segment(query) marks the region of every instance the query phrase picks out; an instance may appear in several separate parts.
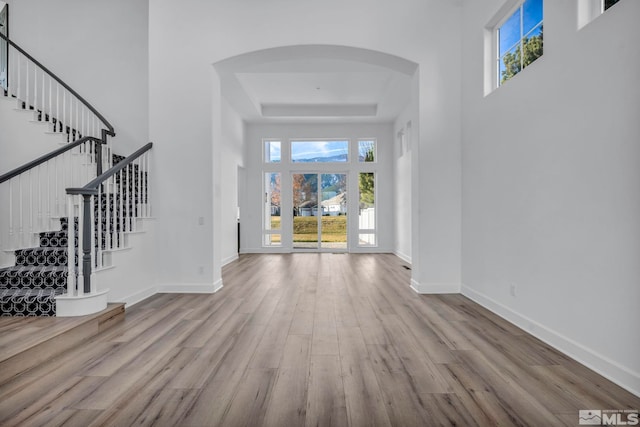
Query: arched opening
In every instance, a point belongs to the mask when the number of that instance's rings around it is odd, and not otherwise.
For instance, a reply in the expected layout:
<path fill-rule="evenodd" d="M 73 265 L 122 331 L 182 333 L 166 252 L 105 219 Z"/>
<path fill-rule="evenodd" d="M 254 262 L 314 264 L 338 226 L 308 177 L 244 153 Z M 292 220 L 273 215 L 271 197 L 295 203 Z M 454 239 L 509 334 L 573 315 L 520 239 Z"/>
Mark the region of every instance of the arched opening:
<path fill-rule="evenodd" d="M 214 243 L 214 253 L 219 253 L 220 266 L 233 259 L 238 247 L 237 222 L 240 218 L 240 252 L 289 252 L 297 250 L 343 249 L 352 252 L 394 252 L 407 259 L 411 259 L 412 214 L 416 201 L 411 189 L 412 155 L 418 142 L 417 127 L 418 107 L 417 93 L 418 65 L 414 62 L 378 51 L 338 45 L 297 45 L 260 50 L 231 57 L 214 64 L 214 113 L 213 117 L 214 153 L 214 236 L 224 236 Z M 301 206 L 296 206 L 293 193 L 294 180 L 302 175 L 320 182 L 315 197 L 303 197 L 305 214 L 325 217 L 342 223 L 350 237 L 336 245 L 324 244 L 322 239 L 335 239 L 319 217 L 317 223 L 318 236 L 311 246 L 300 244 L 299 227 Z M 296 141 L 318 141 L 326 143 L 335 140 L 345 141 L 350 154 L 342 161 L 297 161 L 292 151 Z M 371 197 L 360 197 L 363 190 L 359 185 L 363 175 L 369 182 L 375 174 L 376 222 L 363 222 L 362 207 L 373 202 Z M 376 161 L 362 161 L 357 153 L 359 144 L 375 141 Z M 273 141 L 278 141 L 282 156 L 272 161 L 265 157 L 265 148 Z M 282 185 L 277 198 L 271 193 L 265 175 Z M 329 188 L 331 178 L 336 178 L 343 187 Z M 343 207 L 331 206 L 338 202 L 344 203 Z M 270 199 L 280 201 L 271 206 Z M 239 178 L 238 171 L 247 174 Z"/>

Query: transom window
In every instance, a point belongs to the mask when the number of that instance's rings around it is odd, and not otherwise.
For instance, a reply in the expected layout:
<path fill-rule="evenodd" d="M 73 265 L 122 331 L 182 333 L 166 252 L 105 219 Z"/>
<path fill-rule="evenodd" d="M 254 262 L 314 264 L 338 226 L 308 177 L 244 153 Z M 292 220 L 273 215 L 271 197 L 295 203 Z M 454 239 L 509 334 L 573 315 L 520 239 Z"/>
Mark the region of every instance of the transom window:
<path fill-rule="evenodd" d="M 277 140 L 264 140 L 264 161 L 267 163 L 281 163 L 281 141 Z"/>
<path fill-rule="evenodd" d="M 304 163 L 348 162 L 349 140 L 291 140 L 291 160 L 295 163 Z"/>
<path fill-rule="evenodd" d="M 497 50 L 497 68 L 498 72 L 497 79 L 497 87 L 513 77 L 543 54 L 543 0 L 526 0 L 496 28 Z"/>
<path fill-rule="evenodd" d="M 358 140 L 358 162 L 375 162 L 376 152 L 376 147 L 375 140 Z"/>

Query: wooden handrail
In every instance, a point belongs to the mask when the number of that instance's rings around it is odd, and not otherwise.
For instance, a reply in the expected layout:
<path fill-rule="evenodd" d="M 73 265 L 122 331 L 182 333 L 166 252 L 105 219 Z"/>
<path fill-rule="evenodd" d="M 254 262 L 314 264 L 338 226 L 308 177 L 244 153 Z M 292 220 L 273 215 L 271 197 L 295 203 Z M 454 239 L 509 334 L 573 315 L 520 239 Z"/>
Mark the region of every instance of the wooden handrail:
<path fill-rule="evenodd" d="M 0 32 L 0 38 L 6 41 L 10 45 L 41 69 L 67 90 L 80 101 L 99 119 L 100 119 L 107 129 L 108 135 L 115 136 L 115 131 L 112 125 L 87 101 L 63 81 L 52 72 L 6 36 Z"/>
<path fill-rule="evenodd" d="M 102 145 L 103 141 L 101 139 L 93 137 L 83 137 L 83 138 L 68 144 L 40 157 L 14 169 L 0 176 L 0 184 L 1 184 L 17 176 L 54 158 L 88 141 L 93 141 Z"/>

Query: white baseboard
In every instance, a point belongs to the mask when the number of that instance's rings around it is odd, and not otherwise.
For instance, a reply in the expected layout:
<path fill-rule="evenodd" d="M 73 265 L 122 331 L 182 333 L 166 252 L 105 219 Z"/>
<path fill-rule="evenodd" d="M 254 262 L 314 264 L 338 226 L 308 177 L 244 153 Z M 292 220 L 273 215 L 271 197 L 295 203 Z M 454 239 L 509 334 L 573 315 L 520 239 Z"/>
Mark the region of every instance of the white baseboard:
<path fill-rule="evenodd" d="M 397 251 L 392 252 L 399 258 L 406 262 L 406 263 L 411 264 L 412 262 L 412 258 L 404 253 Z"/>
<path fill-rule="evenodd" d="M 242 254 L 259 254 L 280 253 L 290 253 L 292 249 L 286 249 L 280 246 L 274 246 L 272 247 L 249 248 L 241 249 L 240 252 Z"/>
<path fill-rule="evenodd" d="M 222 266 L 224 266 L 238 259 L 239 259 L 238 253 L 228 257 L 222 260 L 221 265 Z"/>
<path fill-rule="evenodd" d="M 460 284 L 456 283 L 425 283 L 421 284 L 412 278 L 410 287 L 416 292 L 420 294 L 441 294 L 460 293 Z"/>
<path fill-rule="evenodd" d="M 156 288 L 156 293 L 204 293 L 209 294 L 214 293 L 220 290 L 223 286 L 222 279 L 220 279 L 213 283 L 189 283 L 181 284 L 165 285 L 161 285 Z"/>
<path fill-rule="evenodd" d="M 212 284 L 200 283 L 192 283 L 168 285 L 162 285 L 150 287 L 129 296 L 117 302 L 124 302 L 128 308 L 158 293 L 198 293 L 209 294 L 214 293 L 222 289 L 223 285 L 222 278 Z"/>
<path fill-rule="evenodd" d="M 153 286 L 155 287 L 150 287 L 134 294 L 132 294 L 119 301 L 125 303 L 125 308 L 128 308 L 156 294 L 157 292 L 157 287 Z"/>
<path fill-rule="evenodd" d="M 633 371 L 571 339 L 541 324 L 518 313 L 489 297 L 462 284 L 461 293 L 470 299 L 556 349 L 634 394 L 640 397 L 640 373 Z"/>

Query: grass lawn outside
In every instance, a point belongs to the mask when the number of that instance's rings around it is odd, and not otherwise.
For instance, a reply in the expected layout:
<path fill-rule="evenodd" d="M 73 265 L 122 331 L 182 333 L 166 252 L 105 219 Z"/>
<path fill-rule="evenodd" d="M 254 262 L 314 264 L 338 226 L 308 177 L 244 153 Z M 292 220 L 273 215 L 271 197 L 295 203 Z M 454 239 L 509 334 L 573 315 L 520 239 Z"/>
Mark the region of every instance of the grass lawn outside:
<path fill-rule="evenodd" d="M 323 216 L 321 220 L 322 224 L 322 242 L 332 242 L 334 243 L 347 241 L 347 215 L 339 216 Z M 293 242 L 317 242 L 318 238 L 317 217 L 311 216 L 307 217 L 297 216 L 293 218 Z M 281 225 L 280 217 L 271 217 L 271 229 L 280 229 Z"/>

